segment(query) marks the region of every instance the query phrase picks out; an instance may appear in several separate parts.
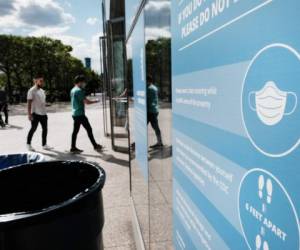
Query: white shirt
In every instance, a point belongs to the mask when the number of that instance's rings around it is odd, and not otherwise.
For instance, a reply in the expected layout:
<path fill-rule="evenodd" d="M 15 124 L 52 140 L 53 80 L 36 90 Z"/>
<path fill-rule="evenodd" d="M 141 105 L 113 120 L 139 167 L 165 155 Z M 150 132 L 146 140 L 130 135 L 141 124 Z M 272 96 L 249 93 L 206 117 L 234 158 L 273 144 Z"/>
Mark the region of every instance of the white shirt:
<path fill-rule="evenodd" d="M 45 115 L 47 114 L 46 109 L 46 98 L 44 90 L 35 86 L 31 87 L 33 88 L 30 88 L 27 94 L 27 100 L 32 100 L 31 113 L 34 113 L 40 115 Z"/>

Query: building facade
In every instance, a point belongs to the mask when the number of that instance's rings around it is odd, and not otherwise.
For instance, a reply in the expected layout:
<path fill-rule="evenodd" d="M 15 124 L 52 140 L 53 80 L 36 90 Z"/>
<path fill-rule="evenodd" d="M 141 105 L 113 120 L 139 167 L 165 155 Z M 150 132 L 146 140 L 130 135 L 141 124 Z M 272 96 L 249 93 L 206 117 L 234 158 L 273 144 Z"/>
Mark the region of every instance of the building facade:
<path fill-rule="evenodd" d="M 133 86 L 132 96 L 129 107 L 130 127 L 130 141 L 134 148 L 131 147 L 131 170 L 132 192 L 133 216 L 135 223 L 136 241 L 139 248 L 154 249 L 172 249 L 172 164 L 172 149 L 171 132 L 172 128 L 171 103 L 171 44 L 170 15 L 171 1 L 134 1 L 126 1 L 126 40 L 127 70 L 129 82 L 129 86 Z M 156 93 L 158 100 L 156 110 L 153 111 L 152 88 L 156 89 Z M 163 147 L 156 147 L 154 145 L 161 140 Z M 153 112 L 157 119 L 153 118 Z"/>
<path fill-rule="evenodd" d="M 118 150 L 122 144 L 125 152 L 127 148 L 130 157 L 131 196 L 132 206 L 132 217 L 136 239 L 136 244 L 140 249 L 147 248 L 171 248 L 172 244 L 172 166 L 171 157 L 172 153 L 171 130 L 171 47 L 170 16 L 170 1 L 147 1 L 133 0 L 125 2 L 124 10 L 122 1 L 103 1 L 104 35 L 100 41 L 102 56 L 103 73 L 106 74 L 106 108 L 107 134 L 111 135 L 113 147 Z M 147 80 L 150 76 L 157 91 L 157 121 L 160 131 L 163 147 L 152 147 L 157 141 L 156 131 L 151 125 L 149 118 L 147 94 Z M 125 143 L 127 134 L 129 143 Z M 121 133 L 124 138 L 117 138 Z"/>
<path fill-rule="evenodd" d="M 300 246 L 299 210 L 300 206 L 298 184 L 300 180 L 298 166 L 300 160 L 299 147 L 299 131 L 300 109 L 298 104 L 300 68 L 300 48 L 299 23 L 300 3 L 296 0 L 283 1 L 267 0 L 175 0 L 127 0 L 123 3 L 111 0 L 103 3 L 104 28 L 105 32 L 101 45 L 104 57 L 104 69 L 107 79 L 111 134 L 124 136 L 126 140 L 122 141 L 114 135 L 113 144 L 116 148 L 123 145 L 130 158 L 130 169 L 132 216 L 137 249 L 264 249 L 285 249 L 298 250 Z"/>

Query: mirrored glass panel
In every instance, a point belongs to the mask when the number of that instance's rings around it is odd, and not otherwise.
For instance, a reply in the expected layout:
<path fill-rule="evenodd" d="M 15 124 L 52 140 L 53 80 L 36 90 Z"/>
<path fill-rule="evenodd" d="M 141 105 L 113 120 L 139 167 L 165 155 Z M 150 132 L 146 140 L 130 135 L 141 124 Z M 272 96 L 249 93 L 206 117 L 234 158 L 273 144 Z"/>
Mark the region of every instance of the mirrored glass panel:
<path fill-rule="evenodd" d="M 149 200 L 150 232 L 150 249 L 172 249 L 172 159 L 171 120 L 172 122 L 171 111 L 171 70 L 170 15 L 170 1 L 159 1 L 149 0 L 144 9 L 145 15 L 145 37 L 146 59 L 147 97 L 148 146 L 149 182 Z"/>
<path fill-rule="evenodd" d="M 126 36 L 128 35 L 134 20 L 138 11 L 140 5 L 142 1 L 143 0 L 126 0 L 125 4 L 125 8 L 126 24 Z"/>
<path fill-rule="evenodd" d="M 144 30 L 144 16 L 142 12 L 130 38 L 127 43 L 127 65 L 128 75 L 132 74 L 133 84 L 128 83 L 128 87 L 133 85 L 133 91 L 128 95 L 132 95 L 129 99 L 130 134 L 131 164 L 131 169 L 132 197 L 143 239 L 145 245 L 149 245 L 149 198 L 148 194 L 149 190 L 148 183 L 149 176 L 148 171 L 147 122 L 147 114 L 146 85 L 145 62 Z"/>

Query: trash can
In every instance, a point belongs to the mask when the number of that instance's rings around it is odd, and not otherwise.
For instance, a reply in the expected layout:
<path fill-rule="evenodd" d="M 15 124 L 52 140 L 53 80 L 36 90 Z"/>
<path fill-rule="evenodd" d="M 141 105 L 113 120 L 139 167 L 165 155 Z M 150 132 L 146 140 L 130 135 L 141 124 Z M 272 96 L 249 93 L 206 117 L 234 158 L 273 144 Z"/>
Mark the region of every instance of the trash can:
<path fill-rule="evenodd" d="M 22 153 L 18 154 L 14 154 L 0 155 L 0 169 L 8 168 L 9 167 L 27 163 L 37 162 L 41 162 L 45 160 L 43 155 L 38 153 Z"/>
<path fill-rule="evenodd" d="M 105 174 L 104 170 L 94 163 L 83 162 L 79 161 L 57 161 L 51 162 L 32 163 L 9 168 L 0 171 L 0 198 L 1 202 L 0 211 L 0 250 L 103 250 L 102 230 L 104 223 L 104 216 L 102 196 L 102 190 L 105 180 Z"/>

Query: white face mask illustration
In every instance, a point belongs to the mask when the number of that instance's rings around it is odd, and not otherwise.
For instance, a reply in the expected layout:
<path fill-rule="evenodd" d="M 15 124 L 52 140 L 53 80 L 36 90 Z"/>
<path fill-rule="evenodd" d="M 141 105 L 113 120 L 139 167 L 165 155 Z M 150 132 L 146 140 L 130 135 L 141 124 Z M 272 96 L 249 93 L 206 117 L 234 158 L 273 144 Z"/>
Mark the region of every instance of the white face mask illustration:
<path fill-rule="evenodd" d="M 281 121 L 284 115 L 291 115 L 295 110 L 297 106 L 297 97 L 295 93 L 291 92 L 285 92 L 279 89 L 273 81 L 268 81 L 262 89 L 256 92 L 253 91 L 249 93 L 249 104 L 251 109 L 256 112 L 260 120 L 266 125 L 271 126 L 275 125 Z M 285 113 L 286 105 L 287 100 L 290 95 L 294 98 L 294 105 L 291 111 Z M 255 106 L 252 105 L 252 98 L 255 94 Z"/>

